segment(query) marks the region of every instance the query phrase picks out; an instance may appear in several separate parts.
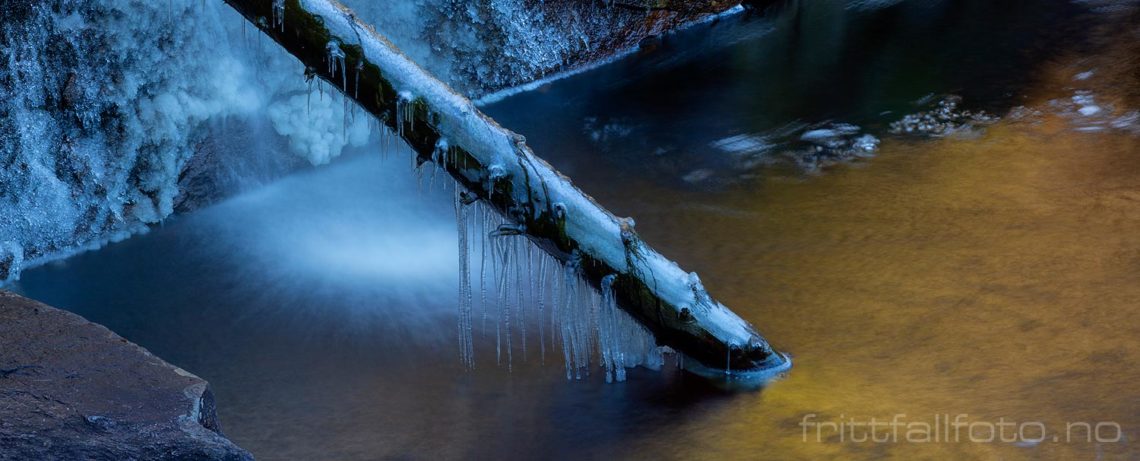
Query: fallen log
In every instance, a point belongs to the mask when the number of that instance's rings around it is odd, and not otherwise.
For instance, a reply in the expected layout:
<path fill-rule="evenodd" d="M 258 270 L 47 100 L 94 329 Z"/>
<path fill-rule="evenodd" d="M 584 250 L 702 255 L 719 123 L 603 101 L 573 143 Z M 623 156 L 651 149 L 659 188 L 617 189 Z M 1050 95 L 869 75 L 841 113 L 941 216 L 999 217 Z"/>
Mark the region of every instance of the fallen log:
<path fill-rule="evenodd" d="M 633 219 L 617 219 L 531 151 L 522 136 L 504 129 L 472 104 L 411 61 L 371 26 L 357 19 L 352 11 L 333 0 L 225 0 L 232 7 L 307 66 L 306 73 L 328 81 L 407 142 L 423 162 L 432 161 L 449 173 L 470 200 L 480 199 L 513 224 L 509 230 L 524 235 L 553 257 L 578 269 L 581 276 L 595 287 L 611 286 L 619 306 L 648 328 L 660 342 L 698 362 L 706 372 L 722 375 L 766 377 L 790 368 L 790 359 L 772 349 L 766 340 L 747 322 L 708 295 L 695 273 L 687 273 L 643 242 L 634 229 Z"/>

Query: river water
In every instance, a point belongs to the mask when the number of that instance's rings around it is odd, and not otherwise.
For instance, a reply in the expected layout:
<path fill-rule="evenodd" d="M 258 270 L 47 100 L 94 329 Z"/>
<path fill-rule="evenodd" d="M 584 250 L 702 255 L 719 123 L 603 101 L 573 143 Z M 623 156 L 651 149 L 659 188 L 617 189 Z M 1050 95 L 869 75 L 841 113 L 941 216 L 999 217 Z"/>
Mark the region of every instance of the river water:
<path fill-rule="evenodd" d="M 759 391 L 731 391 L 667 365 L 660 371 L 634 369 L 625 383 L 606 384 L 601 373 L 569 382 L 557 356 L 516 360 L 511 370 L 493 365 L 494 339 L 476 337 L 476 369 L 463 370 L 455 333 L 458 268 L 450 185 L 409 175 L 406 154 L 361 152 L 179 218 L 142 236 L 26 272 L 17 288 L 29 296 L 84 315 L 213 383 L 224 432 L 260 459 L 459 459 L 463 458 L 656 459 L 1136 459 L 1140 425 L 1140 321 L 1140 131 L 1130 111 L 1140 107 L 1136 19 L 1098 2 L 913 2 L 875 7 L 837 2 L 806 2 L 764 15 L 743 15 L 664 39 L 623 60 L 491 105 L 486 110 L 617 215 L 635 217 L 644 240 L 701 277 L 712 294 L 754 324 L 796 363 L 790 374 Z M 791 145 L 789 132 L 835 122 L 850 123 L 883 140 L 874 157 L 806 171 L 782 161 L 743 161 L 717 149 L 717 141 L 745 134 L 777 145 L 761 157 Z M 964 106 L 1003 117 L 994 123 L 935 138 L 888 134 L 888 124 L 947 94 L 960 95 Z M 907 423 L 893 440 L 860 442 L 866 428 L 841 435 L 828 423 L 866 423 L 872 420 Z M 986 424 L 1013 423 L 1006 440 L 987 441 Z M 971 422 L 956 433 L 919 429 L 943 420 Z M 1102 430 L 1089 437 L 1080 423 Z"/>

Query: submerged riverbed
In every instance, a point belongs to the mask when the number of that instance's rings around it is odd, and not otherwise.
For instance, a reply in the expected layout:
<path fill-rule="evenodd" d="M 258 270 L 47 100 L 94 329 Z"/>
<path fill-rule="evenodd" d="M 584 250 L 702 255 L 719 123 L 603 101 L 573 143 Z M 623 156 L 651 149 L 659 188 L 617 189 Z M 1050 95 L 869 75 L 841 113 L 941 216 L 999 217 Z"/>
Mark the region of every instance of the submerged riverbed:
<path fill-rule="evenodd" d="M 624 60 L 485 108 L 618 216 L 635 216 L 643 238 L 685 268 L 699 272 L 708 290 L 795 358 L 792 373 L 758 392 L 731 392 L 667 365 L 660 371 L 632 370 L 626 383 L 606 384 L 601 373 L 568 382 L 557 354 L 515 361 L 511 371 L 493 365 L 494 339 L 476 334 L 476 369 L 464 371 L 455 334 L 458 268 L 451 186 L 410 175 L 405 153 L 360 152 L 175 220 L 142 236 L 25 272 L 17 289 L 36 299 L 83 315 L 213 383 L 224 433 L 260 459 L 492 458 L 783 459 L 857 458 L 862 459 L 1131 459 L 1140 427 L 1140 371 L 1133 366 L 1140 354 L 1140 136 L 1130 112 L 1137 109 L 1135 26 L 1112 28 L 1087 3 L 1021 2 L 1008 6 L 980 2 L 905 2 L 883 9 L 857 8 L 846 2 L 813 2 L 763 16 L 742 16 L 670 37 Z M 792 125 L 801 131 L 830 122 L 849 123 L 882 140 L 874 157 L 806 171 L 781 161 L 741 161 L 716 143 L 741 134 L 771 141 L 771 150 L 749 152 L 753 160 L 779 156 Z M 904 442 L 856 442 L 808 422 L 902 421 L 933 424 L 938 414 L 973 422 L 1042 422 L 1046 440 Z M 889 134 L 888 124 L 948 93 L 962 96 L 963 105 L 1003 119 L 936 138 Z M 1066 423 L 1116 423 L 1121 437 L 1106 429 L 1099 444 L 1079 429 L 1066 442 Z"/>

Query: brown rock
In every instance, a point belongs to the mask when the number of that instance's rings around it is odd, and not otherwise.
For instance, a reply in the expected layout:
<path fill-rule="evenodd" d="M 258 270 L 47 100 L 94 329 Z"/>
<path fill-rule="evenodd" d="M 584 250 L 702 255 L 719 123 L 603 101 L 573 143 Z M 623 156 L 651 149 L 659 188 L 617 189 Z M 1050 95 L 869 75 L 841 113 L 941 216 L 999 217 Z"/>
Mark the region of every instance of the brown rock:
<path fill-rule="evenodd" d="M 103 327 L 76 315 L 0 290 L 0 460 L 143 460 L 252 460 L 252 456 L 224 437 L 219 430 L 213 395 L 207 382 L 154 356 Z"/>

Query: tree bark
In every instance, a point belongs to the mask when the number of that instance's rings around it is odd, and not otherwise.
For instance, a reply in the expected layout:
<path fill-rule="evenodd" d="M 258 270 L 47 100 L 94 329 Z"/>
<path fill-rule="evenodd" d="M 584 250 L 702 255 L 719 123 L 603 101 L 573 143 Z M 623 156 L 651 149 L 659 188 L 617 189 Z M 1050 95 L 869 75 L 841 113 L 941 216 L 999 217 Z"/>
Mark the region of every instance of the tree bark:
<path fill-rule="evenodd" d="M 790 368 L 789 358 L 773 350 L 751 325 L 707 295 L 696 274 L 689 274 L 642 242 L 634 230 L 632 220 L 614 217 L 532 152 L 524 138 L 503 128 L 479 111 L 475 106 L 409 60 L 385 38 L 334 0 L 225 0 L 234 8 L 308 67 L 305 73 L 322 77 L 390 128 L 413 148 L 421 162 L 432 161 L 449 173 L 469 198 L 482 200 L 547 253 L 580 269 L 580 275 L 597 288 L 609 275 L 618 305 L 653 332 L 661 345 L 666 345 L 699 362 L 709 370 L 747 376 L 766 376 Z"/>

